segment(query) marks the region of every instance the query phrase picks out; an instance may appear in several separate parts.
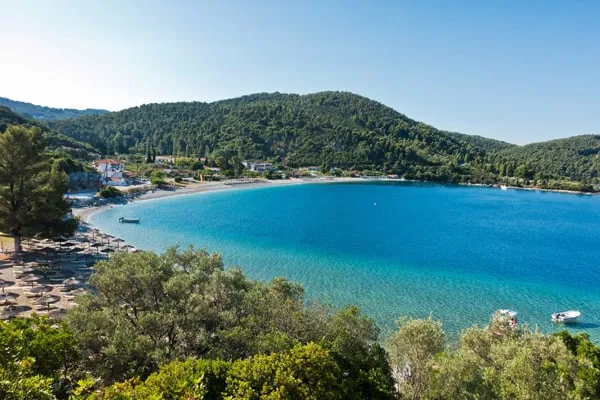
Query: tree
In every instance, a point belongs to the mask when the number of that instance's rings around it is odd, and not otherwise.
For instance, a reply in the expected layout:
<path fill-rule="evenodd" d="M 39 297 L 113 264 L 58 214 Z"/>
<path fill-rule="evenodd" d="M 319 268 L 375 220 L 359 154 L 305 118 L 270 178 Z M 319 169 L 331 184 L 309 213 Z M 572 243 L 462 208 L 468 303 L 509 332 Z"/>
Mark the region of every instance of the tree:
<path fill-rule="evenodd" d="M 509 334 L 502 334 L 492 329 L 469 328 L 461 336 L 459 348 L 438 355 L 430 365 L 430 373 L 427 389 L 427 398 L 438 399 L 452 399 L 456 398 L 475 399 L 524 399 L 539 400 L 584 399 L 597 398 L 594 387 L 598 382 L 598 370 L 593 367 L 588 359 L 578 360 L 569 351 L 559 337 L 546 336 L 526 329 Z"/>
<path fill-rule="evenodd" d="M 427 386 L 429 362 L 435 355 L 444 349 L 444 334 L 441 322 L 433 320 L 431 316 L 425 320 L 411 320 L 407 318 L 403 318 L 397 321 L 398 330 L 388 341 L 388 345 L 392 364 L 399 381 L 402 398 L 413 399 L 421 399 L 426 391 Z"/>
<path fill-rule="evenodd" d="M 45 143 L 41 130 L 35 127 L 29 128 L 18 126 L 11 126 L 0 138 L 0 230 L 13 236 L 15 244 L 15 251 L 21 251 L 21 236 L 30 236 L 40 233 L 50 236 L 54 236 L 64 233 L 72 233 L 75 227 L 72 221 L 64 219 L 69 209 L 69 205 L 63 196 L 67 189 L 67 177 L 56 165 L 53 169 L 49 156 L 45 153 Z"/>
<path fill-rule="evenodd" d="M 346 306 L 333 315 L 325 325 L 326 331 L 320 344 L 330 351 L 342 371 L 341 381 L 345 399 L 362 399 L 367 398 L 380 399 L 393 398 L 393 382 L 391 376 L 391 372 L 385 350 L 379 344 L 379 331 L 373 320 L 366 317 L 356 306 Z"/>
<path fill-rule="evenodd" d="M 77 344 L 72 335 L 63 324 L 57 324 L 53 321 L 45 317 L 34 317 L 32 318 L 18 318 L 6 323 L 0 324 L 0 380 L 0 399 L 53 399 L 54 395 L 64 395 L 69 382 L 77 378 L 73 375 L 78 357 Z"/>
<path fill-rule="evenodd" d="M 260 299 L 259 291 L 266 294 L 270 287 L 248 281 L 237 268 L 225 270 L 220 256 L 190 249 L 182 252 L 172 248 L 161 256 L 151 253 L 117 254 L 108 261 L 97 264 L 97 271 L 90 282 L 97 290 L 96 297 L 82 297 L 79 306 L 68 317 L 69 323 L 81 344 L 85 366 L 107 382 L 138 376 L 144 377 L 156 370 L 159 364 L 175 359 L 191 357 L 227 355 L 227 358 L 237 358 L 262 351 L 285 328 L 280 326 L 274 331 L 266 317 L 269 304 L 252 304 L 250 299 Z M 256 328 L 252 333 L 252 342 L 248 345 L 243 334 L 245 323 Z M 279 297 L 279 304 L 289 304 L 285 297 Z M 278 314 L 294 315 L 290 308 Z M 289 338 L 286 349 L 296 343 Z M 302 300 L 298 300 L 299 310 L 302 310 Z M 244 347 L 237 347 L 241 340 Z M 240 338 L 236 342 L 231 337 Z M 248 354 L 246 348 L 252 349 Z"/>
<path fill-rule="evenodd" d="M 251 359 L 235 361 L 228 377 L 225 398 L 230 399 L 258 400 L 263 399 L 301 399 L 314 400 L 339 399 L 343 398 L 342 383 L 339 379 L 339 369 L 327 350 L 318 345 L 313 343 L 305 345 L 299 345 L 286 352 L 255 356 Z"/>

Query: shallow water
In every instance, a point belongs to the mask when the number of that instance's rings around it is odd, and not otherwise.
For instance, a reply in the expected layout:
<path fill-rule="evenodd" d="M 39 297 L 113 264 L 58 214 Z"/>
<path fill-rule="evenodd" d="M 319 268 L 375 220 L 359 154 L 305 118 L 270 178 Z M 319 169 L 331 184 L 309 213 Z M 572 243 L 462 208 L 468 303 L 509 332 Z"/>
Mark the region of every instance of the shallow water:
<path fill-rule="evenodd" d="M 583 312 L 581 323 L 572 327 L 573 331 L 586 330 L 597 342 L 600 338 L 600 197 L 539 192 L 410 183 L 334 184 L 296 185 L 206 193 L 133 203 L 92 215 L 91 223 L 142 249 L 161 250 L 172 244 L 190 244 L 223 254 L 226 265 L 240 265 L 251 278 L 266 280 L 279 275 L 301 282 L 306 288 L 308 296 L 333 305 L 356 304 L 377 321 L 384 331 L 394 328 L 394 320 L 403 315 L 440 318 L 451 335 L 473 324 L 485 324 L 496 308 L 511 308 L 520 312 L 520 321 L 549 332 L 561 329 L 550 322 L 550 313 L 568 309 L 577 309 Z M 118 224 L 119 216 L 142 218 L 140 225 Z"/>

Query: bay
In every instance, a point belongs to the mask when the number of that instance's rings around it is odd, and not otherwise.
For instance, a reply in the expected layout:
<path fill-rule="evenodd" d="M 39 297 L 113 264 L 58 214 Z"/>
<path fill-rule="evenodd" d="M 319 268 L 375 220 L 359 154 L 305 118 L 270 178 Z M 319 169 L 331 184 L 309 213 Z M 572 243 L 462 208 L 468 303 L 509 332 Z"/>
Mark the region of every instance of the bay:
<path fill-rule="evenodd" d="M 308 184 L 214 192 L 137 202 L 91 215 L 92 224 L 142 249 L 161 251 L 172 245 L 186 246 L 190 244 L 222 254 L 226 265 L 239 265 L 253 279 L 268 280 L 279 275 L 303 283 L 308 298 L 334 305 L 355 304 L 377 321 L 386 334 L 394 328 L 394 321 L 402 315 L 440 318 L 451 337 L 467 326 L 485 324 L 495 309 L 508 308 L 519 311 L 521 322 L 550 333 L 564 328 L 550 322 L 550 313 L 576 308 L 584 313 L 580 323 L 569 328 L 573 331 L 586 330 L 595 341 L 600 339 L 600 197 L 543 192 L 405 182 L 361 183 Z M 120 216 L 141 218 L 141 224 L 118 224 Z"/>

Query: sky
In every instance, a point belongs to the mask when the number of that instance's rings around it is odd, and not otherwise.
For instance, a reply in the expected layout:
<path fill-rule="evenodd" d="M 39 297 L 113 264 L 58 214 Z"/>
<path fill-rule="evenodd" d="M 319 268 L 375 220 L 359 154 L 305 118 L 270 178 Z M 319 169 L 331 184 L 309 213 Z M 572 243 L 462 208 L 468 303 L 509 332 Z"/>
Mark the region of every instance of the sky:
<path fill-rule="evenodd" d="M 600 2 L 596 1 L 432 1 L 309 1 L 200 1 L 122 1 L 0 0 L 0 97 L 60 108 L 102 108 L 114 111 L 146 103 L 182 101 L 212 101 L 260 92 L 310 93 L 327 90 L 349 91 L 377 100 L 414 119 L 442 129 L 485 136 L 520 144 L 582 134 L 600 133 Z"/>

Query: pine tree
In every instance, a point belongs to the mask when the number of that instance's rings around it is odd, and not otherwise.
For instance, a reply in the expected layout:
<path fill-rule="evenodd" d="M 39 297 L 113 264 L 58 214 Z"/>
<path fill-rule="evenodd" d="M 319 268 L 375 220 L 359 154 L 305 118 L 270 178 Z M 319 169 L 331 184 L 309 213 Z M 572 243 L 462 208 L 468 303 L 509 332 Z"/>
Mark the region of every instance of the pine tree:
<path fill-rule="evenodd" d="M 52 165 L 51 160 L 45 152 L 45 141 L 41 131 L 38 127 L 27 128 L 20 126 L 10 126 L 0 138 L 0 231 L 13 235 L 16 253 L 21 250 L 21 238 L 41 233 L 47 236 L 55 236 L 75 230 L 74 221 L 64 219 L 70 206 L 63 196 L 67 189 L 67 177 L 60 169 L 58 165 Z"/>

